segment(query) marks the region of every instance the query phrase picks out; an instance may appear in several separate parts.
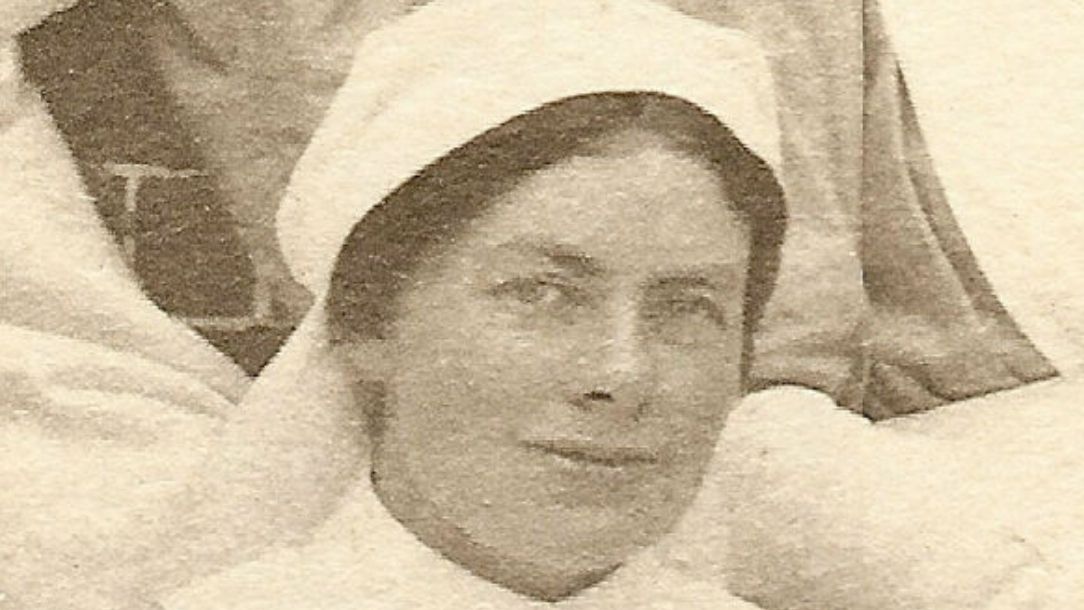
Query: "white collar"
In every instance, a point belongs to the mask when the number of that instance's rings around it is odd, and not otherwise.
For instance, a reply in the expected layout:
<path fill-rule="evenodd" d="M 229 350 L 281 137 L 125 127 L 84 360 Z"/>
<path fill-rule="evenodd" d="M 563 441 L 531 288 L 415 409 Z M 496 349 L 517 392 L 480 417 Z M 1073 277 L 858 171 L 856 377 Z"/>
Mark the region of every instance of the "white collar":
<path fill-rule="evenodd" d="M 691 578 L 670 567 L 665 567 L 652 552 L 643 554 L 602 583 L 573 598 L 552 604 L 528 599 L 471 574 L 420 542 L 389 514 L 368 484 L 356 484 L 335 514 L 320 527 L 306 546 L 278 549 L 257 560 L 201 581 L 166 600 L 163 606 L 169 610 L 255 609 L 268 610 L 343 610 L 361 608 L 368 610 L 418 609 L 465 610 L 507 610 L 557 608 L 562 610 L 655 609 L 755 610 L 753 606 L 730 595 L 721 587 Z"/>

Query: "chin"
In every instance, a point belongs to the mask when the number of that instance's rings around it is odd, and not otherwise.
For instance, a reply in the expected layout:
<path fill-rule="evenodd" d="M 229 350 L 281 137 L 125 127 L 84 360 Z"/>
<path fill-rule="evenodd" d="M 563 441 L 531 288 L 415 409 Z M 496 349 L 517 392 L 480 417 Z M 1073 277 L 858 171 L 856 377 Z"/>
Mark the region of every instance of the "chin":
<path fill-rule="evenodd" d="M 571 597 L 603 580 L 623 564 L 642 547 L 630 545 L 629 527 L 616 527 L 611 519 L 611 527 L 599 527 L 601 521 L 577 519 L 566 514 L 564 521 L 556 521 L 553 511 L 531 514 L 520 511 L 503 519 L 490 520 L 479 536 L 471 536 L 470 548 L 446 549 L 459 564 L 481 577 L 527 597 L 552 602 Z"/>
<path fill-rule="evenodd" d="M 658 542 L 676 520 L 667 515 L 680 511 L 680 507 L 615 507 L 604 508 L 596 506 L 568 507 L 550 503 L 527 510 L 508 509 L 489 513 L 484 520 L 474 519 L 466 529 L 474 534 L 469 536 L 478 552 L 471 555 L 473 559 L 460 563 L 480 576 L 523 595 L 550 602 L 570 597 L 602 581 L 642 551 Z M 521 502 L 512 505 L 522 507 Z"/>
<path fill-rule="evenodd" d="M 571 506 L 559 504 L 550 518 L 549 538 L 566 542 L 569 548 L 578 548 L 588 553 L 624 558 L 656 543 L 675 527 L 688 508 L 688 503 L 659 504 L 646 501 L 642 502 L 622 502 L 611 505 L 587 505 Z M 560 532 L 557 536 L 552 532 Z"/>
<path fill-rule="evenodd" d="M 543 528 L 534 541 L 508 547 L 510 551 L 522 553 L 521 561 L 538 564 L 549 572 L 565 572 L 570 575 L 608 573 L 625 563 L 638 552 L 657 543 L 664 536 L 663 524 L 656 520 L 646 519 L 641 516 L 633 521 L 628 512 L 620 515 L 609 513 L 600 514 L 600 509 L 582 509 L 577 511 L 565 512 L 563 519 L 549 527 Z"/>
<path fill-rule="evenodd" d="M 590 558 L 578 557 L 566 554 L 552 557 L 541 557 L 534 555 L 510 563 L 521 566 L 516 572 L 507 575 L 500 584 L 523 595 L 548 602 L 556 602 L 572 597 L 604 580 L 622 565 L 622 561 L 605 561 L 598 557 Z"/>

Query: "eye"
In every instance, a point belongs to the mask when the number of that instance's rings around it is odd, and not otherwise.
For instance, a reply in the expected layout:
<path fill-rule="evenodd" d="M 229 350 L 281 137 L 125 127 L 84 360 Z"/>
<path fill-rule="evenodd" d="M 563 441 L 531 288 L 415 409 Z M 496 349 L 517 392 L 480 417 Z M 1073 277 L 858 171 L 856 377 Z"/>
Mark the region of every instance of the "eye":
<path fill-rule="evenodd" d="M 665 301 L 665 310 L 675 317 L 685 316 L 690 317 L 699 317 L 725 327 L 726 323 L 725 316 L 720 308 L 710 297 L 692 295 L 671 298 Z"/>
<path fill-rule="evenodd" d="M 516 278 L 499 283 L 490 291 L 494 296 L 512 299 L 526 305 L 557 306 L 564 304 L 576 304 L 582 300 L 581 292 L 577 287 L 566 281 L 547 275 L 541 276 Z"/>
<path fill-rule="evenodd" d="M 724 309 L 710 296 L 696 294 L 671 294 L 655 299 L 646 312 L 647 321 L 654 335 L 662 342 L 674 345 L 693 345 L 717 340 L 719 332 L 726 330 L 729 325 Z"/>

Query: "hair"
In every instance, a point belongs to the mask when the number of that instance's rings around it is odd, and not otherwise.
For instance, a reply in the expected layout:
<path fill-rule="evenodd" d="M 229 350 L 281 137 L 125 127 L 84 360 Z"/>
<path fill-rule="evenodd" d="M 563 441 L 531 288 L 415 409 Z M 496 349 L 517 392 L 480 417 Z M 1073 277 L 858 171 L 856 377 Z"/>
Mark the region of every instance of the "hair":
<path fill-rule="evenodd" d="M 695 104 L 672 96 L 648 92 L 587 94 L 555 101 L 503 123 L 436 160 L 390 194 L 355 225 L 340 252 L 333 272 L 326 311 L 332 342 L 342 343 L 387 337 L 396 318 L 399 293 L 410 283 L 415 270 L 528 175 L 575 156 L 598 156 L 607 143 L 627 132 L 638 131 L 660 138 L 666 147 L 700 162 L 721 179 L 730 206 L 750 231 L 751 245 L 744 303 L 744 349 L 741 375 L 747 380 L 753 348 L 753 336 L 776 282 L 787 218 L 783 189 L 769 166 L 744 146 L 727 126 Z"/>

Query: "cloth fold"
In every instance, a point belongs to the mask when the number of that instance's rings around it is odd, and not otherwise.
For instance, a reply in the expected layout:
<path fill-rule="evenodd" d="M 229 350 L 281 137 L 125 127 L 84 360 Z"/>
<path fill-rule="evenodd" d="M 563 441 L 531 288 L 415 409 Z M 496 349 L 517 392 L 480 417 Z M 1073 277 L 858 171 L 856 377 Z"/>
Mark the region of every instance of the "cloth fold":
<path fill-rule="evenodd" d="M 950 409 L 875 424 L 839 408 L 822 395 L 796 388 L 779 388 L 751 396 L 732 416 L 719 444 L 725 455 L 719 474 L 727 505 L 721 512 L 731 533 L 727 576 L 732 590 L 768 608 L 784 610 L 879 610 L 887 608 L 934 608 L 952 610 L 1019 608 L 1058 610 L 1084 604 L 1084 558 L 1080 553 L 1084 513 L 1079 502 L 1084 455 L 1076 441 L 1084 428 L 1076 412 L 1081 382 L 1058 379 L 963 403 L 954 409 L 972 410 L 981 417 L 950 425 L 923 420 L 951 415 Z"/>
<path fill-rule="evenodd" d="M 667 0 L 670 4 L 707 21 L 743 30 L 757 39 L 771 59 L 782 127 L 785 184 L 791 215 L 780 282 L 760 335 L 755 373 L 764 385 L 791 383 L 825 391 L 840 403 L 877 420 L 938 407 L 957 400 L 1050 378 L 1058 371 L 1019 330 L 987 282 L 956 221 L 935 172 L 876 0 L 824 3 L 756 1 Z"/>
<path fill-rule="evenodd" d="M 145 295 L 119 254 L 119 248 L 103 226 L 83 188 L 68 149 L 60 139 L 36 93 L 22 83 L 17 70 L 1 86 L 5 97 L 0 103 L 0 114 L 6 115 L 0 139 L 0 176 L 0 202 L 5 220 L 0 229 L 0 321 L 41 332 L 75 338 L 107 346 L 191 375 L 232 400 L 239 400 L 249 383 L 239 369 L 192 331 L 157 308 Z"/>
<path fill-rule="evenodd" d="M 153 557 L 159 548 L 160 520 L 176 497 L 183 496 L 220 419 L 244 394 L 248 379 L 211 347 L 151 304 L 127 269 L 84 192 L 72 158 L 35 91 L 22 81 L 13 45 L 3 44 L 6 53 L 0 59 L 0 256 L 0 460 L 0 483 L 9 491 L 0 502 L 0 564 L 0 608 L 117 608 L 134 579 L 116 575 Z M 13 3 L 3 11 L 24 9 L 26 3 Z"/>

